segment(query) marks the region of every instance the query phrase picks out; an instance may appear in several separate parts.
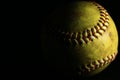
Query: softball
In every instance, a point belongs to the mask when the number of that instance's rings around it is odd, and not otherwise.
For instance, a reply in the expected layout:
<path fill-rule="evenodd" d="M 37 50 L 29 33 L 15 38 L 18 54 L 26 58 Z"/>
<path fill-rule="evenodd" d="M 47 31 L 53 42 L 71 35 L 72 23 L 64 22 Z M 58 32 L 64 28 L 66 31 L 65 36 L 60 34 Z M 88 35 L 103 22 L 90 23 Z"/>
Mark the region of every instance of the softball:
<path fill-rule="evenodd" d="M 96 2 L 90 1 L 75 1 L 77 2 L 72 2 L 58 8 L 50 15 L 43 26 L 42 32 L 41 35 L 41 43 L 43 52 L 43 56 L 46 63 L 44 64 L 49 64 L 47 65 L 53 68 L 51 69 L 56 69 L 56 71 L 61 72 L 70 72 L 77 75 L 82 76 L 92 76 L 97 74 L 103 71 L 115 58 L 118 52 L 118 34 L 116 26 L 112 18 L 105 8 Z"/>

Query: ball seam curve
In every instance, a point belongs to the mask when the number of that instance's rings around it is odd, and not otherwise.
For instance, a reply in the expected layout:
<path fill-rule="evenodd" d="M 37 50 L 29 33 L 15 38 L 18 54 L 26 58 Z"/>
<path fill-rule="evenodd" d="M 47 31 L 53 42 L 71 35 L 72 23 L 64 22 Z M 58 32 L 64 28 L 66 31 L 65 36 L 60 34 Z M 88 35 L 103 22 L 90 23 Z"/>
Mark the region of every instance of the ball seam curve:
<path fill-rule="evenodd" d="M 68 32 L 60 31 L 58 32 L 65 42 L 69 43 L 71 45 L 78 45 L 76 44 L 82 45 L 83 43 L 87 43 L 94 40 L 94 39 L 98 39 L 100 35 L 101 37 L 107 29 L 109 25 L 109 15 L 106 10 L 107 9 L 103 9 L 105 8 L 103 7 L 97 3 L 95 2 L 91 2 L 99 9 L 100 15 L 100 17 L 97 23 L 92 28 L 84 30 L 85 31 L 79 32 Z"/>

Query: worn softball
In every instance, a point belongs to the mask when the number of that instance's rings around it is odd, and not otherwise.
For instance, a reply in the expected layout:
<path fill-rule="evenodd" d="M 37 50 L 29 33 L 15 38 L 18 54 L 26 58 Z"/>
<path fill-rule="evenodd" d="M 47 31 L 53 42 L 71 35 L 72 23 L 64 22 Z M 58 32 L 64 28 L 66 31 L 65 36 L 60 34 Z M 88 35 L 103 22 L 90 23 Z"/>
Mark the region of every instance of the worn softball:
<path fill-rule="evenodd" d="M 105 69 L 115 58 L 117 54 L 118 44 L 118 36 L 117 29 L 113 20 L 110 15 L 104 7 L 97 3 L 92 1 L 80 1 L 76 2 L 73 2 L 69 3 L 64 6 L 62 6 L 55 11 L 50 15 L 48 19 L 46 19 L 45 23 L 43 26 L 44 28 L 42 29 L 41 38 L 41 42 L 45 64 L 49 64 L 46 66 L 50 66 L 52 69 L 56 69 L 57 72 L 66 72 L 75 74 L 81 76 L 91 76 L 99 73 Z"/>

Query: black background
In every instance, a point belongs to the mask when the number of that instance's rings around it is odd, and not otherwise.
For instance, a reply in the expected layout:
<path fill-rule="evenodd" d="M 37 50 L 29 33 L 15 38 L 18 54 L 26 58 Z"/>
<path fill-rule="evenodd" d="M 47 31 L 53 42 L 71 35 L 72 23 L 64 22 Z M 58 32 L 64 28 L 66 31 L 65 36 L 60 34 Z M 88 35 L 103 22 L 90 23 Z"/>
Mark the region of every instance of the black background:
<path fill-rule="evenodd" d="M 9 4 L 6 9 L 4 15 L 7 17 L 5 17 L 8 21 L 7 26 L 11 26 L 9 30 L 9 27 L 7 28 L 10 33 L 8 33 L 9 37 L 8 36 L 5 42 L 6 42 L 8 49 L 5 49 L 3 54 L 4 54 L 1 59 L 3 59 L 0 61 L 4 64 L 17 64 L 18 66 L 22 65 L 22 66 L 24 70 L 28 70 L 28 72 L 30 72 L 29 70 L 36 71 L 41 79 L 41 80 L 52 79 L 60 80 L 67 79 L 71 80 L 70 77 L 67 77 L 55 74 L 50 73 L 45 70 L 44 61 L 43 63 L 42 58 L 40 44 L 40 32 L 42 23 L 46 20 L 47 17 L 57 6 L 67 4 L 65 3 L 72 1 L 76 1 L 74 0 L 65 0 L 67 1 L 58 0 L 54 1 L 54 0 L 47 1 L 43 0 L 41 0 L 36 2 L 31 1 L 25 2 L 23 1 L 14 3 L 10 2 L 11 4 L 7 3 Z M 90 78 L 84 79 L 87 80 L 119 80 L 120 78 L 119 76 L 120 72 L 120 44 L 118 50 L 118 54 L 115 60 L 105 70 L 99 74 Z M 118 30 L 119 35 L 120 37 L 120 27 L 119 29 L 120 23 L 120 14 L 119 10 L 120 5 L 117 3 L 120 3 L 116 0 L 93 0 L 97 2 L 107 9 L 108 13 L 110 14 L 114 21 Z M 27 65 L 27 67 L 23 67 L 25 65 Z M 22 70 L 21 68 L 18 69 Z M 8 53 L 6 52 L 7 50 L 8 52 Z M 54 77 L 57 76 L 57 78 Z M 10 34 L 11 33 L 13 34 Z M 33 67 L 30 67 L 31 66 Z"/>

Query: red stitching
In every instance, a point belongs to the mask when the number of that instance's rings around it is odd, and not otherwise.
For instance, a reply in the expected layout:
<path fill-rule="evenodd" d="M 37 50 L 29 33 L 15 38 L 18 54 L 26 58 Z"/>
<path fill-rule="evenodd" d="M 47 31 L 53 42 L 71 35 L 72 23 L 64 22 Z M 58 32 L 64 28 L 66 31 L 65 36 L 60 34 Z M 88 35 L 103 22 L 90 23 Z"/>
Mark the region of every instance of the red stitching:
<path fill-rule="evenodd" d="M 90 64 L 87 64 L 87 68 L 86 65 L 82 66 L 82 68 L 80 67 L 80 70 L 79 71 L 81 71 L 81 72 L 90 72 L 93 71 L 113 61 L 115 59 L 117 53 L 113 53 L 113 54 L 101 59 L 101 60 L 96 60 L 96 61 L 92 62 Z M 105 58 L 109 58 L 106 60 Z M 84 69 L 83 71 L 82 69 Z M 85 70 L 87 70 L 85 71 Z M 93 66 L 94 66 L 94 67 Z"/>
<path fill-rule="evenodd" d="M 84 30 L 82 33 L 78 32 L 73 32 L 75 33 L 70 32 L 72 33 L 68 32 L 67 33 L 65 32 L 60 32 L 60 35 L 62 33 L 63 36 L 64 34 L 64 40 L 69 39 L 71 39 L 71 44 L 73 44 L 78 45 L 76 44 L 82 45 L 84 43 L 89 43 L 87 42 L 92 41 L 95 39 L 93 38 L 98 38 L 100 34 L 101 36 L 103 33 L 104 32 L 105 32 L 109 25 L 109 19 L 107 11 L 101 6 L 100 5 L 96 3 L 97 8 L 100 10 L 100 16 L 101 14 L 100 18 L 95 26 L 89 30 L 90 29 Z M 95 4 L 94 1 L 93 4 Z"/>

